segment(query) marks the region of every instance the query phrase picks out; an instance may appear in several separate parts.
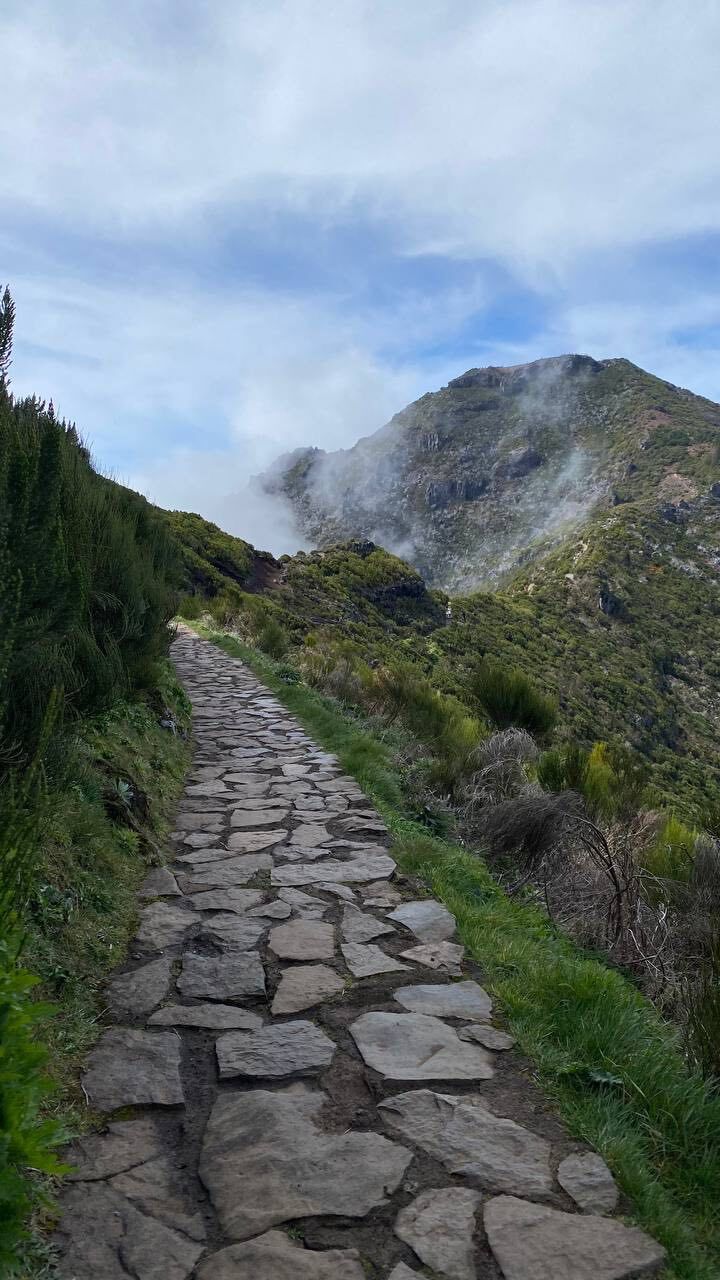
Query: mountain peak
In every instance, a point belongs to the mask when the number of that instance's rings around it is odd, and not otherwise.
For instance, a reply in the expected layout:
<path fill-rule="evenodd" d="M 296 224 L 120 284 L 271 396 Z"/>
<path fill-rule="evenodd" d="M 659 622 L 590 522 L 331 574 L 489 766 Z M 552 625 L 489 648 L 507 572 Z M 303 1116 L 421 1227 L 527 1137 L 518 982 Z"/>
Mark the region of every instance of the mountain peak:
<path fill-rule="evenodd" d="M 403 409 L 390 422 L 349 449 L 327 453 L 311 448 L 297 450 L 277 462 L 262 482 L 289 500 L 306 537 L 320 547 L 352 539 L 373 540 L 409 561 L 433 585 L 452 591 L 496 587 L 582 526 L 593 513 L 630 502 L 673 505 L 679 492 L 686 502 L 720 479 L 715 458 L 720 436 L 720 407 L 652 376 L 623 358 L 600 360 L 581 354 L 566 354 L 512 366 L 471 369 Z"/>

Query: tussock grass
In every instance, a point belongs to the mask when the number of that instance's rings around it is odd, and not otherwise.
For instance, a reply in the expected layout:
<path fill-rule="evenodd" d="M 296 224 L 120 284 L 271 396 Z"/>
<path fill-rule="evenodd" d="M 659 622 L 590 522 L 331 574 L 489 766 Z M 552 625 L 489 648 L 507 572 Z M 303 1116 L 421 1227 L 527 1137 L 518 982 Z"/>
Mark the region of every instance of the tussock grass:
<path fill-rule="evenodd" d="M 572 1133 L 594 1145 L 603 1154 L 633 1206 L 635 1220 L 663 1243 L 669 1254 L 668 1280 L 717 1280 L 720 1267 L 720 1099 L 685 1063 L 677 1033 L 621 973 L 581 950 L 559 933 L 532 903 L 508 899 L 480 857 L 446 841 L 430 837 L 407 813 L 390 745 L 377 739 L 362 721 L 350 718 L 340 705 L 301 684 L 286 682 L 269 659 L 230 637 L 204 632 L 227 652 L 245 661 L 327 750 L 334 751 L 381 811 L 396 839 L 395 855 L 404 870 L 422 880 L 454 913 L 463 942 L 483 970 L 485 980 L 523 1049 L 536 1063 L 539 1080 Z"/>

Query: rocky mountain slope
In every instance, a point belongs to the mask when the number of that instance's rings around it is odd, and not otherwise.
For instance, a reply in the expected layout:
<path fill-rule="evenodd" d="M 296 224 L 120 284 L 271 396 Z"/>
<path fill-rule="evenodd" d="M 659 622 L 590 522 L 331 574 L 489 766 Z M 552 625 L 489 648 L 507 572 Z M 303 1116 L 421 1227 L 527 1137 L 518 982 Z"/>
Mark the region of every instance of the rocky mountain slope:
<path fill-rule="evenodd" d="M 265 488 L 288 499 L 306 536 L 321 548 L 351 538 L 372 539 L 411 562 L 430 584 L 454 592 L 496 588 L 524 565 L 539 560 L 596 514 L 621 504 L 641 502 L 684 519 L 687 507 L 720 479 L 716 450 L 720 437 L 720 406 L 652 376 L 623 359 L 596 361 L 587 356 L 568 355 L 508 368 L 473 369 L 405 408 L 386 425 L 348 450 L 326 453 L 313 447 L 284 456 L 260 479 Z"/>

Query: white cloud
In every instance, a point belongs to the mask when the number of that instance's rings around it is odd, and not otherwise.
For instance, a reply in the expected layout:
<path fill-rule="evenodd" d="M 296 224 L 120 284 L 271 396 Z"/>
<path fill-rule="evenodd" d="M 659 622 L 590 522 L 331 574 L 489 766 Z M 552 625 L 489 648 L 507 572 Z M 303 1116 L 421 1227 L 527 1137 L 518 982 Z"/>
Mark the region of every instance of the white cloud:
<path fill-rule="evenodd" d="M 498 254 L 532 275 L 561 271 L 579 253 L 719 227 L 720 187 L 716 142 L 720 111 L 720 80 L 717 75 L 720 8 L 710 0 L 696 0 L 691 9 L 668 0 L 500 0 L 382 4 L 379 0 L 286 0 L 269 5 L 225 0 L 197 9 L 172 3 L 99 6 L 87 0 L 69 0 L 63 5 L 15 0 L 1 22 L 6 105 L 0 128 L 4 172 L 12 175 L 13 200 L 45 213 L 48 203 L 71 223 L 119 234 L 149 231 L 165 236 L 173 225 L 202 235 L 208 212 L 224 207 L 237 218 L 246 201 L 304 210 L 324 220 L 358 211 L 393 227 L 407 253 L 431 245 L 453 254 Z"/>
<path fill-rule="evenodd" d="M 718 162 L 720 6 L 708 0 L 682 7 L 673 0 L 372 0 L 213 0 L 212 5 L 140 0 L 112 6 L 84 0 L 7 0 L 0 15 L 5 106 L 0 123 L 7 266 L 19 309 L 14 388 L 49 396 L 91 438 L 99 459 L 167 505 L 195 507 L 255 540 L 285 551 L 294 532 L 240 498 L 229 508 L 220 501 L 279 452 L 303 444 L 342 447 L 377 428 L 408 401 L 473 364 L 510 362 L 577 349 L 599 356 L 621 353 L 663 376 L 720 398 L 716 301 L 673 282 L 674 296 L 646 295 L 642 272 L 628 285 L 618 264 L 665 241 L 720 230 L 720 166 Z M 219 253 L 230 279 L 217 280 L 216 246 L 260 224 L 287 228 L 294 213 L 321 233 L 342 225 L 383 241 L 384 261 L 403 261 L 403 286 L 381 298 L 380 280 L 363 281 L 364 258 L 338 263 L 338 287 L 264 284 L 261 263 L 249 288 Z M 546 316 L 526 340 L 455 338 L 496 301 L 493 279 L 509 275 L 542 300 Z M 167 246 L 191 269 L 182 285 L 167 267 Z M 431 252 L 440 263 L 430 289 L 416 259 Z M 146 265 L 157 254 L 156 278 L 132 270 L 136 253 Z"/>

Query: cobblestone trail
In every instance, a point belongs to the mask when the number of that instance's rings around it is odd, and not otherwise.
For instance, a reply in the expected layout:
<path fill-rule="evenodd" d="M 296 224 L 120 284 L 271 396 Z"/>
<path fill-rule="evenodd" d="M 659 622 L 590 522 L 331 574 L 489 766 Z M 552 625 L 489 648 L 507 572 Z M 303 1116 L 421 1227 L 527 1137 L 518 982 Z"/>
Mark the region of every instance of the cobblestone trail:
<path fill-rule="evenodd" d="M 570 1140 L 533 1085 L 529 1064 L 514 1052 L 512 1038 L 493 1023 L 492 1003 L 455 937 L 453 916 L 398 877 L 384 825 L 360 789 L 241 664 L 184 629 L 174 643 L 174 659 L 193 702 L 196 754 L 177 817 L 172 865 L 151 872 L 141 892 L 141 923 L 127 963 L 107 987 L 107 1028 L 89 1056 L 83 1082 L 91 1107 L 106 1114 L 106 1128 L 77 1142 L 68 1156 L 76 1167 L 61 1197 L 61 1275 L 79 1280 L 409 1280 L 416 1276 L 469 1280 L 617 1280 L 658 1272 L 664 1252 L 650 1237 L 620 1221 L 616 1186 L 602 1159 Z"/>

